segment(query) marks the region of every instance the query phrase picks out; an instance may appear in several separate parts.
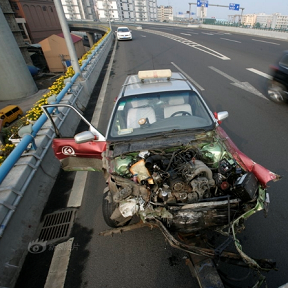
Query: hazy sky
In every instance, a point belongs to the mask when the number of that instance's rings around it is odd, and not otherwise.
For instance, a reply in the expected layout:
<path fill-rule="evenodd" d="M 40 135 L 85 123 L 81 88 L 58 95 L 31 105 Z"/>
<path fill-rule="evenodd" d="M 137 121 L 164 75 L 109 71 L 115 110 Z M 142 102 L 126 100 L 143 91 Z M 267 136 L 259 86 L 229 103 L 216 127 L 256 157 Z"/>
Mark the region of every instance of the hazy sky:
<path fill-rule="evenodd" d="M 212 6 L 209 6 L 209 4 L 229 6 L 230 3 L 240 4 L 240 8 L 246 8 L 243 10 L 243 14 L 254 14 L 263 13 L 267 14 L 280 13 L 283 15 L 288 15 L 288 0 L 238 0 L 234 1 L 224 0 L 208 0 L 208 4 L 207 16 L 210 17 L 221 18 L 228 19 L 228 15 L 241 14 L 241 9 L 238 11 L 229 10 L 229 8 Z M 186 13 L 189 9 L 189 3 L 197 3 L 197 0 L 192 1 L 180 0 L 157 0 L 157 5 L 172 6 L 173 8 L 173 14 L 176 15 L 176 13 L 181 12 Z M 191 5 L 191 12 L 197 13 L 196 12 L 197 5 Z"/>

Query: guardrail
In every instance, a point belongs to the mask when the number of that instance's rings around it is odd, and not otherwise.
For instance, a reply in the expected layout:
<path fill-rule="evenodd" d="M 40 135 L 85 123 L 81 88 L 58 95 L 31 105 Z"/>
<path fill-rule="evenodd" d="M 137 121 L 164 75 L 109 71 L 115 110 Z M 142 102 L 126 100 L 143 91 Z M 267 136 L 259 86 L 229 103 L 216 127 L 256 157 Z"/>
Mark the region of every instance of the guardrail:
<path fill-rule="evenodd" d="M 43 113 L 33 126 L 28 127 L 22 139 L 0 167 L 0 287 L 11 287 L 11 281 L 21 268 L 28 250 L 27 249 L 29 243 L 35 235 L 43 210 L 60 170 L 60 165 L 58 160 L 54 157 L 54 153 L 52 147 L 52 141 L 55 135 L 52 125 L 44 113 Z M 50 103 L 63 103 L 73 105 L 83 112 L 87 105 L 93 90 L 98 79 L 111 48 L 114 37 L 113 33 L 109 32 L 98 46 L 96 46 L 87 60 L 83 61 L 80 68 L 81 72 L 76 74 L 70 79 L 65 79 L 67 82 L 63 90 L 55 97 L 50 97 Z M 56 124 L 58 129 L 64 137 L 68 137 L 74 134 L 80 121 L 68 108 L 59 108 L 56 113 L 51 114 L 52 107 L 49 112 L 53 118 Z M 31 145 L 33 148 L 26 148 Z"/>
<path fill-rule="evenodd" d="M 51 123 L 47 119 L 46 115 L 43 113 L 33 126 L 28 127 L 22 139 L 0 167 L 0 280 L 0 287 L 11 287 L 11 279 L 19 272 L 26 256 L 28 244 L 35 235 L 43 210 L 60 170 L 59 162 L 54 156 L 53 150 L 51 146 L 54 135 L 54 130 Z M 96 46 L 87 60 L 83 61 L 80 68 L 82 76 L 78 73 L 68 80 L 64 89 L 55 97 L 50 97 L 50 103 L 66 103 L 74 106 L 83 112 L 87 105 L 93 90 L 98 79 L 111 48 L 114 37 L 113 33 L 109 32 L 98 46 Z M 66 108 L 60 109 L 52 114 L 52 107 L 49 112 L 56 123 L 57 127 L 63 136 L 67 137 L 74 134 L 80 121 L 70 110 Z"/>

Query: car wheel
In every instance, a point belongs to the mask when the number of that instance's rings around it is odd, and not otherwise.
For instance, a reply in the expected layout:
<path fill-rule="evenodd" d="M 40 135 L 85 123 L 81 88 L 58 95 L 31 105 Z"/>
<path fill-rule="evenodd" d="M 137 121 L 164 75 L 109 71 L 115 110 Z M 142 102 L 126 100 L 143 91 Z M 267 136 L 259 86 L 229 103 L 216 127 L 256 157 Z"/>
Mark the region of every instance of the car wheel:
<path fill-rule="evenodd" d="M 22 115 L 18 115 L 17 118 L 17 119 L 21 119 L 22 117 Z"/>
<path fill-rule="evenodd" d="M 272 101 L 276 103 L 284 103 L 285 101 L 284 97 L 283 96 L 285 92 L 285 87 L 282 85 L 276 82 L 270 81 L 268 84 L 268 98 Z"/>
<path fill-rule="evenodd" d="M 107 225 L 113 228 L 121 227 L 126 226 L 130 223 L 131 219 L 127 219 L 125 222 L 126 219 L 123 217 L 122 216 L 123 220 L 124 221 L 120 222 L 111 219 L 111 216 L 117 207 L 118 203 L 113 202 L 113 198 L 110 191 L 109 190 L 104 193 L 103 194 L 102 205 L 102 209 L 103 217 Z"/>
<path fill-rule="evenodd" d="M 6 122 L 4 126 L 4 127 L 8 127 L 10 123 Z"/>

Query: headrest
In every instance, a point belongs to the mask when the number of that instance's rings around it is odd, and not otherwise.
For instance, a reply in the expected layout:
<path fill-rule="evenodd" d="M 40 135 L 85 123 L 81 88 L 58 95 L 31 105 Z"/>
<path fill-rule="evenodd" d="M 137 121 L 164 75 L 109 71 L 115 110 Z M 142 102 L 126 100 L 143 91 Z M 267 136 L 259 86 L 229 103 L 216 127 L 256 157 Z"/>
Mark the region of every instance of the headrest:
<path fill-rule="evenodd" d="M 131 104 L 133 108 L 136 108 L 141 107 L 147 105 L 148 105 L 148 101 L 145 99 L 140 99 L 142 100 L 132 101 Z"/>
<path fill-rule="evenodd" d="M 181 105 L 185 103 L 185 101 L 183 97 L 174 97 L 170 99 L 169 100 L 169 105 Z"/>

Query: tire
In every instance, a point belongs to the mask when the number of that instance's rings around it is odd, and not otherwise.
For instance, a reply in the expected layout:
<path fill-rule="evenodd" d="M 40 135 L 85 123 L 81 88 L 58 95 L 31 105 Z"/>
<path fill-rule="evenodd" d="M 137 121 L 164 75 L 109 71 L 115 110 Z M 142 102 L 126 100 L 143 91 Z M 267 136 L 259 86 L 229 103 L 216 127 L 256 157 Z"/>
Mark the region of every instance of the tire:
<path fill-rule="evenodd" d="M 284 86 L 277 82 L 271 81 L 268 84 L 268 89 L 267 94 L 269 99 L 274 102 L 280 104 L 282 104 L 286 102 L 284 97 L 285 91 L 286 91 Z"/>
<path fill-rule="evenodd" d="M 127 222 L 125 222 L 126 218 L 123 217 L 123 222 L 119 222 L 110 218 L 114 211 L 117 207 L 118 204 L 114 202 L 110 191 L 109 190 L 103 193 L 102 205 L 102 209 L 103 217 L 105 221 L 108 226 L 114 228 L 126 226 L 130 223 L 131 219 L 127 219 Z M 111 199 L 111 201 L 110 202 L 106 199 L 110 197 Z"/>

